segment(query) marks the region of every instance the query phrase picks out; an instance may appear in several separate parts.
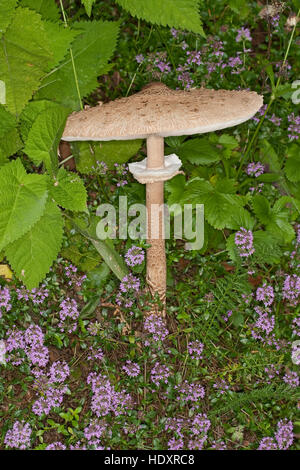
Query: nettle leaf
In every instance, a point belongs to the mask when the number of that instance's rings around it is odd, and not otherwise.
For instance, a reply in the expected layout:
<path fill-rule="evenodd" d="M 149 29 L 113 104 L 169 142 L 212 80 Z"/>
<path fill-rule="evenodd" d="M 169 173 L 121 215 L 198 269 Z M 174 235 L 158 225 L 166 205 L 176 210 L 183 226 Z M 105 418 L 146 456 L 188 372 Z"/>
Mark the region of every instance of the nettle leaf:
<path fill-rule="evenodd" d="M 92 8 L 93 4 L 97 1 L 95 0 L 81 0 L 81 3 L 84 5 L 86 12 L 89 17 L 91 16 Z"/>
<path fill-rule="evenodd" d="M 70 172 L 60 167 L 57 174 L 52 181 L 50 185 L 50 194 L 57 204 L 66 209 L 74 211 L 85 211 L 87 207 L 87 193 L 82 179 L 76 173 Z"/>
<path fill-rule="evenodd" d="M 0 107 L 0 166 L 8 162 L 7 158 L 17 152 L 21 148 L 22 144 L 16 127 L 17 123 L 15 117 L 7 111 L 5 109 L 1 104 Z"/>
<path fill-rule="evenodd" d="M 34 163 L 37 166 L 43 161 L 47 170 L 50 172 L 56 172 L 58 165 L 57 149 L 63 132 L 68 114 L 68 110 L 58 105 L 57 105 L 40 113 L 34 122 L 29 132 L 24 151 Z"/>
<path fill-rule="evenodd" d="M 36 288 L 48 272 L 53 262 L 56 258 L 61 248 L 63 233 L 63 219 L 60 209 L 50 200 L 48 200 L 42 217 L 19 239 L 9 245 L 5 249 L 5 254 L 13 270 L 28 289 Z"/>
<path fill-rule="evenodd" d="M 76 80 L 70 53 L 69 51 L 58 67 L 45 78 L 38 93 L 38 97 L 42 99 L 49 99 L 70 107 L 74 110 L 80 109 L 80 101 L 78 95 L 78 89 L 82 99 L 98 87 L 97 77 L 107 72 L 111 67 L 108 63 L 115 49 L 116 45 L 119 28 L 118 22 L 96 21 L 92 22 L 78 22 L 73 24 L 73 28 L 81 33 L 75 39 L 72 44 L 72 50 L 76 72 Z"/>
<path fill-rule="evenodd" d="M 93 142 L 77 142 L 72 145 L 73 154 L 75 155 L 76 167 L 79 172 L 83 174 L 88 174 L 92 172 L 92 167 L 95 167 L 97 161 L 106 163 L 109 169 L 113 169 L 115 163 L 121 164 L 126 162 L 135 155 L 137 154 L 142 144 L 143 140 L 129 140 L 127 141 L 115 141 L 101 142 L 96 144 Z"/>
<path fill-rule="evenodd" d="M 26 8 L 17 8 L 14 16 L 4 35 L 2 37 L 0 48 L 0 80 L 4 81 L 6 85 L 6 105 L 8 110 L 14 114 L 19 115 L 26 104 L 37 89 L 41 79 L 44 75 L 53 59 L 53 55 L 49 45 L 48 39 L 40 15 L 33 11 Z"/>
<path fill-rule="evenodd" d="M 44 26 L 48 39 L 50 45 L 54 55 L 53 60 L 50 64 L 49 70 L 61 62 L 67 53 L 69 48 L 75 37 L 79 35 L 81 31 L 67 28 L 62 24 L 56 23 L 49 21 L 44 21 Z"/>
<path fill-rule="evenodd" d="M 54 0 L 21 0 L 21 6 L 27 7 L 38 12 L 45 19 L 53 21 L 58 21 L 60 18 L 60 11 L 57 5 Z"/>
<path fill-rule="evenodd" d="M 178 156 L 189 161 L 194 164 L 199 165 L 205 165 L 210 164 L 216 162 L 220 160 L 220 153 L 218 150 L 207 138 L 203 137 L 204 138 L 196 138 L 188 140 L 179 147 L 175 149 Z"/>
<path fill-rule="evenodd" d="M 20 116 L 19 123 L 20 132 L 23 140 L 26 143 L 30 129 L 37 118 L 42 112 L 52 108 L 57 108 L 57 104 L 47 100 L 35 100 L 28 103 L 22 112 Z"/>
<path fill-rule="evenodd" d="M 205 36 L 202 26 L 199 14 L 199 0 L 164 0 L 163 2 L 160 0 L 116 0 L 118 4 L 126 10 L 130 12 L 131 15 L 155 24 L 177 28 L 177 29 L 191 31 Z"/>
<path fill-rule="evenodd" d="M 246 202 L 246 199 L 242 197 L 232 193 L 233 187 L 232 181 L 226 179 L 218 181 L 218 185 L 214 186 L 209 182 L 199 178 L 188 184 L 181 202 L 204 204 L 204 212 L 206 220 L 216 229 L 220 229 L 236 227 L 237 223 L 232 217 L 239 211 L 241 217 L 243 216 L 242 209 Z M 228 192 L 226 192 L 226 187 L 228 187 Z"/>
<path fill-rule="evenodd" d="M 288 157 L 285 164 L 285 172 L 287 177 L 291 182 L 295 183 L 300 181 L 300 146 L 296 144 L 292 144 L 288 149 L 287 155 Z"/>
<path fill-rule="evenodd" d="M 265 225 L 273 221 L 272 216 L 271 208 L 268 199 L 263 196 L 258 194 L 254 196 L 253 201 L 253 209 L 255 214 L 261 223 Z"/>
<path fill-rule="evenodd" d="M 240 145 L 239 144 L 237 140 L 232 136 L 228 134 L 225 133 L 220 136 L 218 140 L 218 143 L 231 150 L 232 150 Z"/>
<path fill-rule="evenodd" d="M 10 22 L 14 14 L 14 13 L 18 0 L 0 0 L 0 13 L 1 11 L 0 20 L 0 34 L 4 33 Z"/>
<path fill-rule="evenodd" d="M 27 174 L 20 160 L 18 159 L 7 164 L 0 169 L 0 250 L 8 244 L 18 239 L 30 229 L 40 218 L 44 211 L 48 193 L 47 188 L 47 176 L 43 175 Z"/>

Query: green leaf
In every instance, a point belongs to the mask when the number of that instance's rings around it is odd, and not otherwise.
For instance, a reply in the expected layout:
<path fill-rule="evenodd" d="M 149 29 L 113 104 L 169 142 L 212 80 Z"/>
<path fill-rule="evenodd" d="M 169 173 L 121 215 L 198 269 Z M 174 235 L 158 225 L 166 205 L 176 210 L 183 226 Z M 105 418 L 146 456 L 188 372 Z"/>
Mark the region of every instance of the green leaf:
<path fill-rule="evenodd" d="M 294 143 L 288 149 L 287 155 L 288 157 L 285 164 L 285 172 L 287 177 L 291 182 L 295 183 L 300 181 L 300 146 Z"/>
<path fill-rule="evenodd" d="M 63 24 L 56 23 L 49 21 L 44 21 L 44 26 L 51 49 L 54 55 L 53 57 L 53 61 L 50 63 L 49 70 L 51 69 L 62 61 L 65 55 L 66 55 L 71 44 L 74 40 L 76 36 L 80 35 L 80 30 L 75 30 L 70 28 L 66 28 Z"/>
<path fill-rule="evenodd" d="M 0 166 L 7 162 L 7 158 L 17 152 L 21 148 L 22 144 L 16 127 L 17 123 L 15 117 L 7 111 L 5 109 L 1 104 L 0 107 Z"/>
<path fill-rule="evenodd" d="M 21 0 L 21 6 L 27 7 L 39 13 L 44 19 L 54 21 L 59 21 L 60 17 L 60 11 L 54 0 Z"/>
<path fill-rule="evenodd" d="M 81 3 L 84 5 L 86 12 L 89 17 L 91 16 L 92 8 L 93 4 L 97 1 L 95 0 L 81 0 Z"/>
<path fill-rule="evenodd" d="M 267 231 L 254 231 L 253 234 L 253 245 L 255 250 L 251 258 L 256 261 L 265 263 L 270 264 L 279 263 L 282 253 L 278 243 L 278 239 L 271 233 Z M 227 238 L 226 243 L 226 250 L 227 250 L 231 260 L 234 262 L 242 261 L 235 243 L 235 232 Z"/>
<path fill-rule="evenodd" d="M 92 167 L 95 167 L 97 161 L 101 162 L 102 161 L 107 164 L 108 168 L 113 169 L 115 163 L 124 163 L 137 154 L 142 144 L 142 140 L 131 140 L 127 141 L 111 141 L 98 143 L 92 142 L 77 142 L 72 145 L 73 154 L 75 155 L 76 167 L 78 171 L 84 174 L 88 174 L 92 172 Z"/>
<path fill-rule="evenodd" d="M 250 8 L 248 4 L 248 0 L 229 0 L 229 6 L 233 12 L 234 11 L 240 18 L 245 18 L 249 15 L 250 11 Z"/>
<path fill-rule="evenodd" d="M 239 144 L 237 140 L 232 136 L 228 134 L 223 134 L 219 137 L 218 142 L 218 143 L 232 150 L 237 147 L 239 146 Z"/>
<path fill-rule="evenodd" d="M 265 139 L 263 139 L 260 143 L 260 145 L 261 159 L 264 164 L 268 165 L 270 171 L 274 173 L 279 173 L 281 169 L 281 167 L 278 156 L 276 152 L 269 142 Z"/>
<path fill-rule="evenodd" d="M 92 270 L 102 262 L 102 259 L 99 254 L 90 243 L 88 247 L 87 244 L 83 243 L 83 238 L 80 234 L 76 234 L 70 238 L 69 242 L 69 246 L 65 247 L 61 250 L 61 256 L 71 261 L 75 265 L 82 271 L 87 272 Z"/>
<path fill-rule="evenodd" d="M 52 181 L 50 187 L 50 194 L 57 204 L 66 209 L 74 211 L 85 211 L 87 207 L 87 195 L 84 183 L 80 177 L 75 173 L 67 171 L 61 167 L 57 174 Z"/>
<path fill-rule="evenodd" d="M 235 227 L 237 223 L 233 218 L 236 211 L 240 211 L 240 217 L 246 217 L 246 214 L 241 214 L 241 209 L 246 202 L 245 198 L 231 193 L 235 190 L 233 186 L 233 181 L 227 179 L 219 180 L 217 185 L 213 186 L 210 182 L 198 178 L 188 184 L 181 202 L 204 204 L 204 210 L 205 218 L 214 228 L 219 229 Z"/>
<path fill-rule="evenodd" d="M 214 145 L 210 143 L 207 138 L 203 137 L 204 138 L 196 138 L 188 140 L 175 150 L 178 156 L 189 161 L 194 164 L 200 165 L 204 165 L 213 163 L 220 160 L 220 153 Z"/>
<path fill-rule="evenodd" d="M 76 73 L 76 80 L 75 78 L 72 59 L 69 51 L 58 67 L 45 78 L 37 96 L 42 99 L 49 99 L 70 107 L 74 110 L 80 109 L 80 103 L 78 95 L 78 89 L 82 99 L 98 87 L 97 77 L 107 72 L 110 68 L 108 61 L 112 56 L 115 49 L 118 34 L 119 26 L 117 22 L 95 21 L 91 22 L 78 22 L 73 24 L 73 28 L 81 33 L 75 39 L 72 44 L 72 51 Z"/>
<path fill-rule="evenodd" d="M 1 11 L 0 20 L 0 35 L 3 34 L 10 23 L 12 18 L 14 14 L 15 9 L 18 0 L 0 0 L 0 13 Z"/>
<path fill-rule="evenodd" d="M 20 116 L 19 123 L 20 130 L 23 141 L 26 142 L 30 130 L 33 124 L 37 118 L 39 114 L 51 108 L 57 109 L 57 104 L 50 101 L 44 100 L 35 100 L 28 103 L 22 112 Z"/>
<path fill-rule="evenodd" d="M 149 22 L 155 24 L 177 28 L 177 29 L 190 31 L 204 35 L 199 14 L 199 0 L 164 0 L 163 2 L 160 0 L 116 0 L 118 4 L 131 13 L 131 15 Z"/>
<path fill-rule="evenodd" d="M 267 199 L 263 196 L 258 194 L 254 196 L 253 201 L 253 209 L 255 214 L 261 223 L 265 225 L 271 222 L 272 222 L 272 215 L 270 205 Z"/>
<path fill-rule="evenodd" d="M 118 253 L 114 248 L 110 240 L 100 241 L 92 240 L 93 245 L 101 256 L 108 266 L 118 278 L 120 281 L 129 273 L 123 260 Z"/>
<path fill-rule="evenodd" d="M 24 151 L 37 166 L 43 161 L 47 169 L 50 173 L 56 171 L 58 164 L 57 150 L 65 125 L 68 113 L 68 110 L 58 105 L 55 106 L 40 113 L 33 124 L 29 132 Z"/>
<path fill-rule="evenodd" d="M 60 250 L 62 241 L 63 231 L 63 218 L 60 211 L 50 199 L 46 205 L 45 210 L 43 215 L 33 227 L 19 239 L 9 245 L 5 249 L 5 254 L 11 266 L 19 278 L 28 289 L 36 288 L 48 272 L 53 262 L 56 258 Z"/>
<path fill-rule="evenodd" d="M 167 201 L 168 205 L 170 206 L 174 204 L 180 204 L 182 196 L 183 196 L 185 188 L 185 185 L 186 181 L 184 176 L 182 175 L 178 175 L 173 178 L 165 183 L 165 188 L 166 190 L 169 194 Z"/>
<path fill-rule="evenodd" d="M 24 107 L 38 87 L 41 79 L 45 74 L 48 69 L 53 57 L 43 25 L 40 15 L 33 11 L 26 8 L 17 8 L 15 14 L 2 39 L 0 47 L 0 80 L 4 81 L 6 85 L 6 101 L 7 109 L 14 114 L 19 115 Z"/>
<path fill-rule="evenodd" d="M 18 159 L 7 164 L 0 169 L 0 250 L 8 244 L 18 239 L 30 229 L 40 218 L 44 212 L 47 196 L 47 177 L 44 175 L 27 174 L 20 160 Z"/>

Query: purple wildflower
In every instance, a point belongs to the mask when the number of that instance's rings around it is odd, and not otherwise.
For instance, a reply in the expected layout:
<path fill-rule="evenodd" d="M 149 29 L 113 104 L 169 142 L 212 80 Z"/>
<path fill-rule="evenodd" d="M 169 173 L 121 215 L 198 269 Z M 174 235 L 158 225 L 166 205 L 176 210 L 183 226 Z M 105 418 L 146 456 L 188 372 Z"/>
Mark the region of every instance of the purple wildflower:
<path fill-rule="evenodd" d="M 9 447 L 24 450 L 30 446 L 30 439 L 32 431 L 31 427 L 30 427 L 29 423 L 24 423 L 24 421 L 21 422 L 16 420 L 12 428 L 13 429 L 8 430 L 4 440 L 4 444 Z"/>
<path fill-rule="evenodd" d="M 138 364 L 133 362 L 129 360 L 127 360 L 125 365 L 122 368 L 127 374 L 130 377 L 137 377 L 140 373 L 141 372 L 140 368 Z"/>
<path fill-rule="evenodd" d="M 265 307 L 269 306 L 273 303 L 274 299 L 274 291 L 272 286 L 270 285 L 266 285 L 266 283 L 264 283 L 263 286 L 258 288 L 256 292 L 256 300 L 261 301 L 264 303 Z"/>
<path fill-rule="evenodd" d="M 247 230 L 241 226 L 240 231 L 236 232 L 235 237 L 235 243 L 238 248 L 239 252 L 240 257 L 248 257 L 253 254 L 255 250 L 253 246 L 253 235 L 251 230 Z"/>
<path fill-rule="evenodd" d="M 144 251 L 141 247 L 133 246 L 127 251 L 127 252 L 125 256 L 125 261 L 128 266 L 133 267 L 137 265 L 141 265 L 143 263 L 145 256 Z"/>

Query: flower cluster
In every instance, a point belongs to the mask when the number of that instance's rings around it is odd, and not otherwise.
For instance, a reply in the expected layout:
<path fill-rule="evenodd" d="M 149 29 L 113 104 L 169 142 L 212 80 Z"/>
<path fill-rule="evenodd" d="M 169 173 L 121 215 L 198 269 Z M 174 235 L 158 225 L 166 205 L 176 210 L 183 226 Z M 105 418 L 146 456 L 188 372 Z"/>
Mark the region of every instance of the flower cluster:
<path fill-rule="evenodd" d="M 162 317 L 155 314 L 150 314 L 152 315 L 147 316 L 144 322 L 144 330 L 149 333 L 151 334 L 151 340 L 155 342 L 164 341 L 164 339 L 168 336 L 169 332 L 166 326 L 166 324 Z M 148 341 L 145 341 L 146 346 L 152 344 Z"/>
<path fill-rule="evenodd" d="M 292 422 L 285 419 L 281 419 L 277 424 L 277 430 L 275 434 L 275 439 L 270 437 L 266 437 L 261 440 L 258 450 L 286 450 L 292 445 L 293 441 L 293 426 Z"/>
<path fill-rule="evenodd" d="M 171 373 L 169 367 L 158 362 L 156 362 L 151 370 L 151 380 L 158 388 L 161 383 L 169 384 L 168 383 L 168 378 L 170 377 Z"/>
<path fill-rule="evenodd" d="M 125 261 L 128 266 L 133 267 L 137 265 L 141 265 L 143 263 L 145 256 L 144 251 L 141 247 L 133 246 L 126 252 L 125 257 Z"/>
<path fill-rule="evenodd" d="M 136 363 L 131 362 L 133 361 L 127 360 L 126 363 L 122 368 L 127 374 L 130 377 L 137 377 L 140 373 L 141 371 L 139 365 Z"/>
<path fill-rule="evenodd" d="M 182 383 L 183 384 L 177 385 L 175 385 L 174 389 L 177 390 L 178 396 L 177 395 L 177 400 L 182 402 L 185 403 L 191 402 L 196 403 L 203 399 L 205 395 L 205 391 L 203 386 L 200 384 L 194 382 L 190 383 L 189 384 L 187 380 Z"/>
<path fill-rule="evenodd" d="M 272 286 L 270 285 L 266 285 L 266 283 L 264 283 L 263 286 L 258 288 L 256 292 L 256 300 L 261 301 L 264 303 L 265 307 L 269 306 L 273 303 L 274 299 L 274 291 Z"/>
<path fill-rule="evenodd" d="M 24 450 L 30 446 L 30 441 L 32 430 L 29 423 L 21 422 L 16 420 L 12 428 L 13 429 L 8 430 L 5 437 L 4 442 L 5 445 L 11 448 L 15 448 L 17 449 Z"/>
<path fill-rule="evenodd" d="M 250 176 L 258 177 L 259 176 L 264 173 L 264 165 L 259 162 L 256 163 L 252 162 L 247 166 L 246 173 Z"/>
<path fill-rule="evenodd" d="M 189 342 L 187 346 L 188 352 L 192 359 L 200 360 L 203 358 L 202 354 L 204 346 L 205 345 L 198 340 L 194 340 L 196 341 Z"/>
<path fill-rule="evenodd" d="M 77 322 L 79 315 L 78 306 L 76 300 L 74 299 L 67 298 L 60 303 L 60 307 L 59 316 L 60 320 L 58 324 L 60 331 L 70 333 L 74 332 L 77 328 Z"/>
<path fill-rule="evenodd" d="M 255 250 L 253 246 L 253 235 L 251 230 L 247 230 L 241 226 L 240 231 L 236 232 L 235 237 L 235 243 L 238 249 L 240 257 L 248 257 L 253 254 Z"/>
<path fill-rule="evenodd" d="M 6 311 L 4 312 L 8 312 L 10 311 L 12 307 L 11 302 L 11 298 L 10 291 L 8 287 L 2 287 L 4 288 L 0 288 L 0 319 L 2 316 L 2 310 Z"/>
<path fill-rule="evenodd" d="M 102 417 L 112 413 L 117 416 L 126 414 L 130 406 L 131 408 L 131 398 L 129 394 L 126 394 L 124 390 L 118 392 L 106 376 L 93 372 L 88 375 L 87 382 L 91 387 L 93 394 L 91 404 L 91 408 L 97 417 Z"/>
<path fill-rule="evenodd" d="M 287 300 L 288 300 L 291 305 L 295 306 L 297 305 L 300 294 L 300 277 L 295 274 L 291 275 L 286 275 L 284 282 L 282 293 L 283 298 Z"/>

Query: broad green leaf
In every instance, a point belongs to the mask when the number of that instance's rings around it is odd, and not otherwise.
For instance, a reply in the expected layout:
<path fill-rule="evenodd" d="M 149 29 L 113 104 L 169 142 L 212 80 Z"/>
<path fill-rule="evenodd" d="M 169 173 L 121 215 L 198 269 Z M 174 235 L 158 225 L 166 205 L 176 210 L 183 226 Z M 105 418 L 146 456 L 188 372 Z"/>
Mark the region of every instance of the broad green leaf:
<path fill-rule="evenodd" d="M 40 15 L 33 11 L 26 8 L 17 8 L 14 16 L 11 22 L 2 38 L 0 46 L 0 80 L 4 81 L 6 85 L 6 101 L 7 109 L 15 115 L 19 115 L 26 104 L 30 99 L 39 86 L 40 81 L 48 69 L 53 57 Z"/>
<path fill-rule="evenodd" d="M 0 0 L 0 36 L 4 33 L 10 22 L 14 14 L 15 9 L 18 0 Z"/>
<path fill-rule="evenodd" d="M 96 143 L 94 142 L 77 142 L 72 145 L 73 154 L 75 155 L 76 165 L 77 170 L 83 174 L 88 174 L 92 172 L 92 167 L 95 167 L 97 161 L 106 163 L 109 169 L 113 169 L 115 163 L 124 163 L 137 154 L 142 144 L 142 140 L 131 140 L 127 141 L 112 141 Z"/>
<path fill-rule="evenodd" d="M 63 232 L 63 218 L 61 213 L 57 206 L 50 200 L 46 204 L 45 210 L 42 216 L 31 229 L 27 232 L 19 239 L 9 245 L 5 249 L 5 254 L 13 270 L 28 289 L 36 288 L 48 272 L 53 262 L 56 258 L 61 248 Z"/>
<path fill-rule="evenodd" d="M 181 202 L 181 198 L 184 194 L 185 186 L 186 181 L 184 175 L 178 175 L 173 178 L 165 183 L 165 188 L 166 190 L 169 194 L 167 201 L 169 206 L 173 205 L 174 204 L 180 204 Z"/>
<path fill-rule="evenodd" d="M 65 125 L 68 113 L 67 109 L 58 105 L 40 113 L 33 124 L 29 132 L 24 151 L 37 166 L 43 161 L 46 167 L 49 172 L 56 172 L 58 164 L 57 150 Z"/>
<path fill-rule="evenodd" d="M 204 165 L 213 163 L 220 160 L 220 153 L 214 145 L 210 143 L 208 139 L 204 137 L 200 138 L 196 138 L 188 140 L 175 150 L 179 157 L 186 159 L 192 163 L 199 165 Z"/>
<path fill-rule="evenodd" d="M 286 201 L 275 203 L 271 209 L 269 202 L 264 196 L 260 195 L 256 195 L 253 199 L 253 208 L 256 215 L 261 223 L 265 225 L 266 229 L 270 232 L 276 237 L 278 237 L 288 243 L 294 238 L 295 234 L 292 226 L 289 221 L 289 210 L 283 207 L 286 203 Z"/>
<path fill-rule="evenodd" d="M 81 31 L 67 28 L 62 24 L 56 23 L 49 21 L 44 21 L 44 26 L 51 49 L 54 55 L 53 60 L 50 64 L 49 69 L 51 69 L 62 61 L 75 37 L 79 35 Z"/>
<path fill-rule="evenodd" d="M 16 127 L 17 123 L 15 117 L 8 112 L 1 104 L 0 106 L 0 166 L 8 162 L 7 158 L 17 152 L 21 148 L 22 144 Z"/>
<path fill-rule="evenodd" d="M 49 109 L 53 108 L 57 109 L 57 104 L 50 101 L 44 100 L 35 100 L 28 103 L 22 112 L 20 116 L 19 123 L 20 130 L 23 141 L 26 143 L 30 129 L 40 113 Z"/>
<path fill-rule="evenodd" d="M 43 175 L 27 174 L 20 160 L 18 159 L 7 164 L 0 169 L 0 250 L 8 244 L 18 239 L 30 229 L 40 218 L 44 211 L 47 198 L 47 177 Z"/>
<path fill-rule="evenodd" d="M 204 34 L 199 14 L 199 0 L 128 0 L 116 0 L 118 4 L 131 13 L 131 15 L 149 22 L 155 24 L 177 28 L 177 29 L 190 31 L 204 35 Z"/>
<path fill-rule="evenodd" d="M 300 146 L 296 144 L 292 144 L 288 149 L 287 155 L 288 157 L 285 164 L 285 172 L 287 177 L 291 182 L 296 183 L 300 181 Z"/>
<path fill-rule="evenodd" d="M 60 18 L 60 12 L 58 7 L 54 0 L 21 0 L 21 6 L 27 7 L 38 12 L 43 18 L 44 19 L 54 21 L 58 21 Z"/>
<path fill-rule="evenodd" d="M 81 3 L 84 5 L 86 12 L 89 17 L 91 16 L 92 8 L 93 4 L 97 1 L 95 0 L 81 0 Z"/>
<path fill-rule="evenodd" d="M 228 148 L 232 150 L 237 147 L 239 146 L 239 144 L 237 140 L 232 136 L 228 134 L 225 133 L 220 136 L 218 140 L 219 144 L 223 145 L 223 146 Z"/>
<path fill-rule="evenodd" d="M 87 207 L 87 195 L 83 180 L 76 173 L 70 172 L 60 167 L 57 174 L 51 182 L 50 187 L 50 194 L 57 204 L 66 209 L 74 211 L 85 211 Z"/>
<path fill-rule="evenodd" d="M 96 21 L 90 22 L 82 22 L 73 23 L 73 28 L 81 33 L 76 37 L 71 46 L 76 73 L 75 77 L 71 55 L 68 53 L 58 67 L 43 80 L 42 85 L 38 93 L 38 97 L 42 99 L 49 99 L 68 106 L 74 110 L 80 109 L 80 101 L 78 95 L 78 89 L 81 98 L 86 96 L 98 87 L 97 77 L 107 72 L 110 68 L 108 62 L 115 50 L 119 27 L 117 22 Z"/>
<path fill-rule="evenodd" d="M 233 188 L 231 180 L 226 179 L 218 181 L 218 185 L 214 187 L 210 182 L 198 178 L 188 184 L 181 202 L 204 204 L 204 209 L 205 219 L 215 228 L 220 230 L 226 227 L 230 228 L 236 226 L 237 222 L 233 220 L 233 216 L 238 210 L 242 218 L 241 209 L 246 202 L 245 198 L 232 193 Z M 229 192 L 225 192 L 227 185 Z M 245 213 L 243 217 L 247 217 Z"/>
<path fill-rule="evenodd" d="M 253 201 L 253 209 L 255 214 L 261 223 L 265 225 L 271 222 L 272 222 L 272 215 L 270 205 L 266 197 L 263 196 L 258 194 L 254 196 Z"/>
<path fill-rule="evenodd" d="M 278 156 L 276 152 L 269 142 L 265 139 L 263 139 L 260 143 L 260 147 L 261 159 L 264 164 L 268 165 L 270 171 L 274 173 L 279 173 L 281 169 L 281 167 Z"/>

